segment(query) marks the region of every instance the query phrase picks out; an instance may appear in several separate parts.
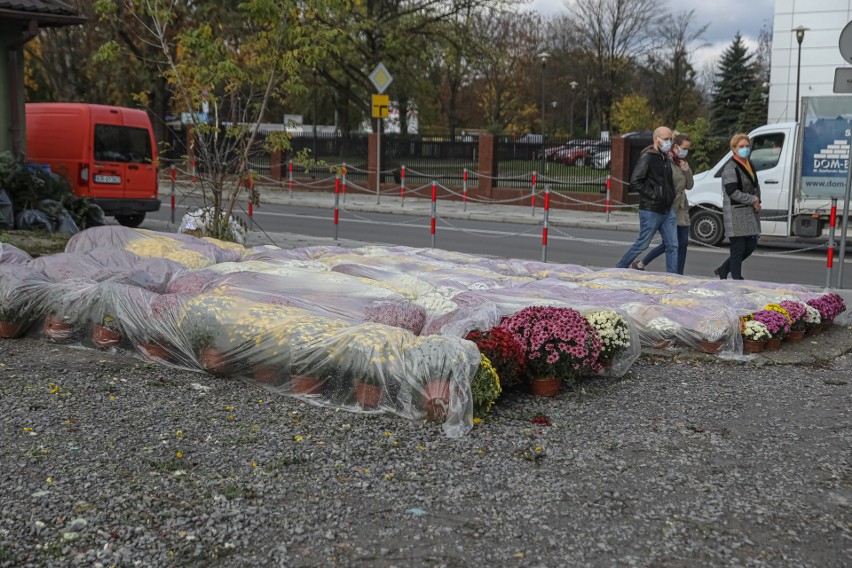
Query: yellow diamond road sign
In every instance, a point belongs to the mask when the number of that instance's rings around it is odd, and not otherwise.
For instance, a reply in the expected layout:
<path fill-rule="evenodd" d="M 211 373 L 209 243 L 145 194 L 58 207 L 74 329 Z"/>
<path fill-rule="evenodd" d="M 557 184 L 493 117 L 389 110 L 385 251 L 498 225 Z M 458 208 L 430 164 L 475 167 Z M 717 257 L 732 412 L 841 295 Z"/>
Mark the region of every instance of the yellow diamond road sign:
<path fill-rule="evenodd" d="M 389 100 L 388 95 L 372 94 L 372 118 L 388 118 Z"/>
<path fill-rule="evenodd" d="M 369 76 L 372 83 L 376 88 L 379 94 L 382 94 L 392 82 L 393 78 L 381 62 L 373 69 Z"/>

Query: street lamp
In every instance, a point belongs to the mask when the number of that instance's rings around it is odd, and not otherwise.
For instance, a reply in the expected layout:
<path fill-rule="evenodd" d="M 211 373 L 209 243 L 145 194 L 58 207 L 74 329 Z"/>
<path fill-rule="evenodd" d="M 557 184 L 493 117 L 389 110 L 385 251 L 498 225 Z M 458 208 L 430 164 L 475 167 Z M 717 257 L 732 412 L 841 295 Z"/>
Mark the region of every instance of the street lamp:
<path fill-rule="evenodd" d="M 541 129 L 542 133 L 541 144 L 541 150 L 542 172 L 544 171 L 545 163 L 545 70 L 547 61 L 552 55 L 545 51 L 536 56 L 541 60 L 542 69 L 541 76 Z"/>
<path fill-rule="evenodd" d="M 570 123 L 570 131 L 572 138 L 574 133 L 574 106 L 576 90 L 579 84 L 577 81 L 571 81 L 569 84 L 571 88 L 571 100 Z"/>
<path fill-rule="evenodd" d="M 805 32 L 810 29 L 800 25 L 790 31 L 795 32 L 798 45 L 797 73 L 796 86 L 795 111 L 795 122 L 799 122 L 799 112 L 800 104 L 799 104 L 800 88 L 801 52 L 801 48 Z"/>

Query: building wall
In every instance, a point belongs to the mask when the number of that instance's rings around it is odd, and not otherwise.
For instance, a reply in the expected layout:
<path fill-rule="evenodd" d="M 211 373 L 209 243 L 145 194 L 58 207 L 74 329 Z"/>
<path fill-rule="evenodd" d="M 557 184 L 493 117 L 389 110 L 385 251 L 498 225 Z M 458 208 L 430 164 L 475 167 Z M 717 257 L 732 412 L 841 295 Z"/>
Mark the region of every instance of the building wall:
<path fill-rule="evenodd" d="M 838 46 L 841 31 L 852 18 L 852 0 L 775 0 L 768 114 L 768 124 L 795 120 L 798 44 L 792 29 L 801 25 L 809 29 L 805 34 L 801 48 L 800 97 L 833 95 L 833 84 L 835 67 L 850 67 L 840 54 Z"/>

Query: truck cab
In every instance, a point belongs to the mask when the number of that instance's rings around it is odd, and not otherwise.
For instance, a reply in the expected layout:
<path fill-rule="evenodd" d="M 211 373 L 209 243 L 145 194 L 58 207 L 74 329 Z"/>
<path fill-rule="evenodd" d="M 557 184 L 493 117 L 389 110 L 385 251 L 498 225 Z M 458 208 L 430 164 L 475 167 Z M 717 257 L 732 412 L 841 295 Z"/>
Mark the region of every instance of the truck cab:
<path fill-rule="evenodd" d="M 780 236 L 790 236 L 793 206 L 793 192 L 797 145 L 798 123 L 791 122 L 762 126 L 749 133 L 751 141 L 751 162 L 759 180 L 761 191 L 761 226 L 763 235 Z M 722 196 L 721 169 L 733 156 L 729 151 L 722 159 L 709 170 L 694 175 L 694 188 L 686 193 L 690 207 L 690 236 L 692 240 L 712 246 L 718 246 L 724 239 L 724 226 L 722 216 Z"/>

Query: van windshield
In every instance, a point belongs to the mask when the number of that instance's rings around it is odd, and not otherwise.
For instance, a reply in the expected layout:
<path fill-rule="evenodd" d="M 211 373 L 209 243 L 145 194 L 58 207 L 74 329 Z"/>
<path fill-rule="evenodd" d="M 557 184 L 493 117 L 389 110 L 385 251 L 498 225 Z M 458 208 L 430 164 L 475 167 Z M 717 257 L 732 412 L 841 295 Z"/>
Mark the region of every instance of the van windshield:
<path fill-rule="evenodd" d="M 126 162 L 135 163 L 152 163 L 152 152 L 150 136 L 148 130 L 141 128 L 99 124 L 95 124 L 94 159 L 98 161 Z"/>

